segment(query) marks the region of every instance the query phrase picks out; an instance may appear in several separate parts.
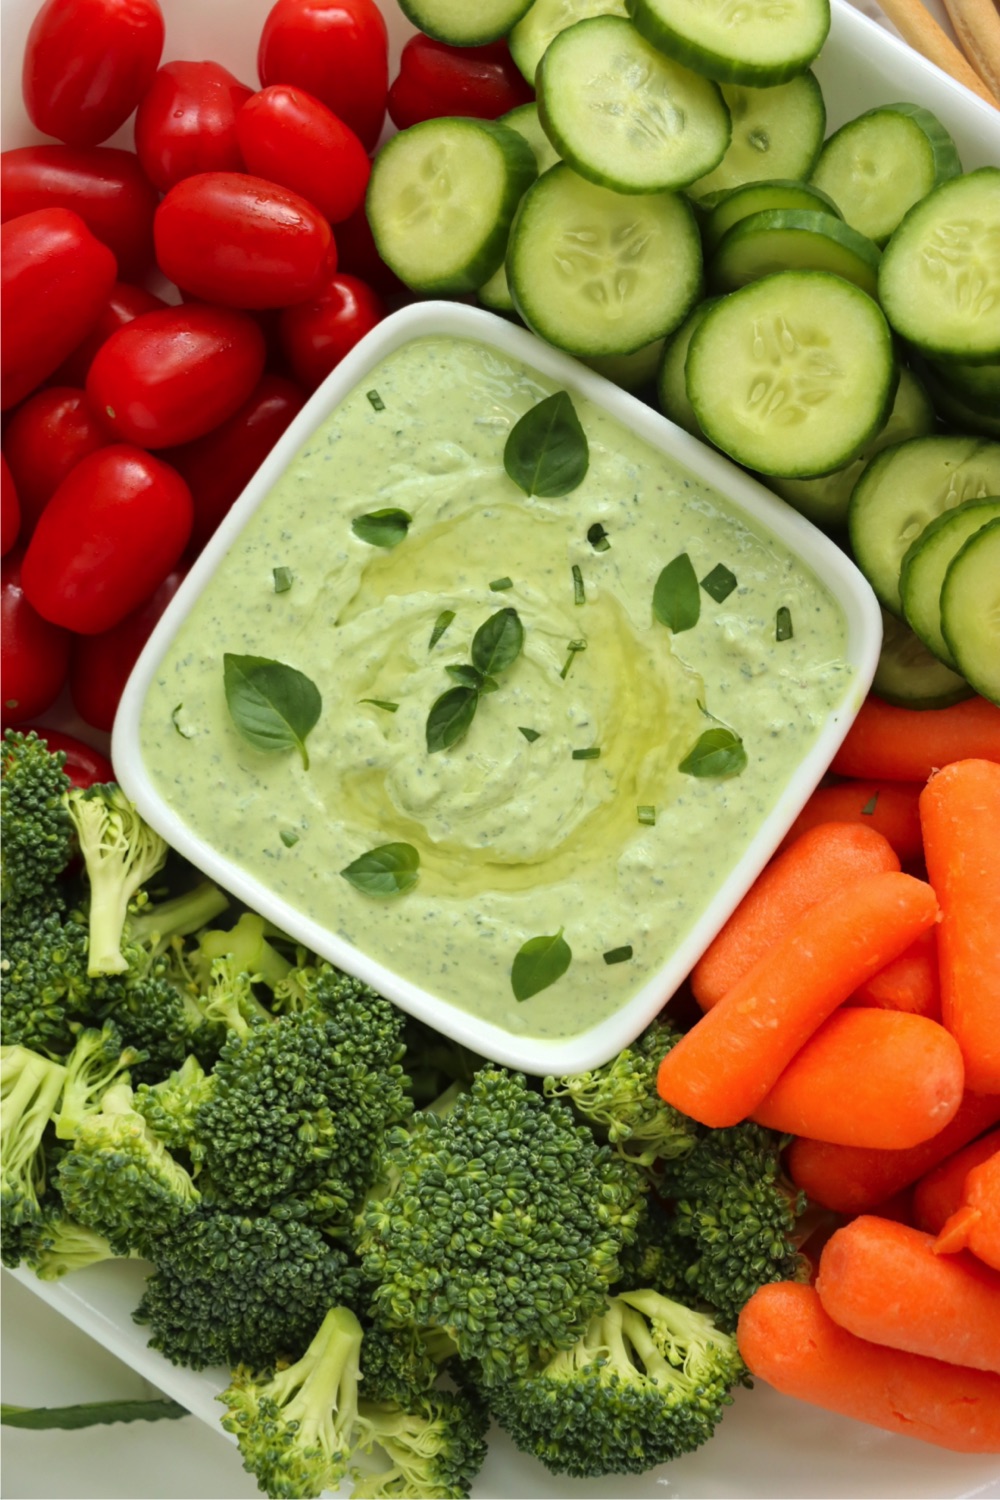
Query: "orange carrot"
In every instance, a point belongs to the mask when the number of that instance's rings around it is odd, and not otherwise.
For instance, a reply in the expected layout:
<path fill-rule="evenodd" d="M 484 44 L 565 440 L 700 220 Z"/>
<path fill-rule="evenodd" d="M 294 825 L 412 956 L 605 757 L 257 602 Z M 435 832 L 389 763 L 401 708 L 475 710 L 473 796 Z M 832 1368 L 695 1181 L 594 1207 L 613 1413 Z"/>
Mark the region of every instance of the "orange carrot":
<path fill-rule="evenodd" d="M 839 775 L 878 780 L 924 782 L 934 770 L 961 759 L 973 757 L 1000 762 L 1000 708 L 980 697 L 973 697 L 943 709 L 915 710 L 893 706 L 869 695 L 830 766 Z"/>
<path fill-rule="evenodd" d="M 839 1327 L 824 1310 L 814 1287 L 797 1283 L 781 1282 L 764 1285 L 750 1298 L 740 1314 L 737 1336 L 740 1352 L 751 1373 L 783 1393 L 898 1434 L 910 1436 L 957 1452 L 1000 1453 L 1000 1376 L 872 1343 Z"/>
<path fill-rule="evenodd" d="M 980 1137 L 949 1157 L 916 1184 L 913 1195 L 914 1223 L 925 1232 L 937 1234 L 955 1211 L 962 1205 L 965 1180 L 971 1170 L 1000 1150 L 1000 1128 Z"/>
<path fill-rule="evenodd" d="M 932 778 L 920 797 L 920 809 L 929 877 L 941 904 L 942 915 L 938 936 L 938 956 L 941 984 L 942 1020 L 959 1042 L 965 1061 L 968 1087 L 981 1093 L 1000 1092 L 1000 832 L 1000 764 L 978 759 L 953 763 Z"/>
<path fill-rule="evenodd" d="M 966 1093 L 954 1117 L 936 1136 L 914 1147 L 898 1150 L 883 1150 L 838 1145 L 804 1137 L 793 1140 L 787 1154 L 787 1169 L 794 1183 L 819 1205 L 848 1215 L 871 1211 L 886 1199 L 910 1185 L 1000 1120 L 1000 1096 Z"/>
<path fill-rule="evenodd" d="M 750 1116 L 809 1037 L 860 982 L 883 966 L 937 920 L 937 901 L 929 885 L 901 872 L 885 872 L 851 882 L 806 911 L 791 928 L 663 1058 L 657 1084 L 662 1098 L 703 1124 L 715 1127 L 730 1126 Z"/>
<path fill-rule="evenodd" d="M 934 1243 L 937 1253 L 947 1255 L 967 1247 L 979 1260 L 1000 1271 L 1000 1152 L 995 1154 L 970 1170 L 964 1183 L 962 1204 L 946 1222 Z"/>
<path fill-rule="evenodd" d="M 930 930 L 923 934 L 901 954 L 860 986 L 848 1000 L 848 1004 L 903 1011 L 941 1021 L 940 983 L 938 969 L 936 931 Z"/>
<path fill-rule="evenodd" d="M 899 860 L 884 837 L 871 828 L 845 823 L 827 823 L 809 830 L 771 861 L 744 897 L 690 974 L 692 989 L 702 1009 L 710 1009 L 795 922 L 809 908 L 850 881 L 879 872 L 899 869 Z"/>
<path fill-rule="evenodd" d="M 849 1145 L 896 1149 L 913 1146 L 937 1134 L 956 1113 L 962 1098 L 964 1071 L 961 1053 L 952 1036 L 938 1022 L 901 1012 L 843 1007 L 831 1014 L 790 1062 L 753 1114 L 754 1121 L 781 1132 Z"/>
<path fill-rule="evenodd" d="M 949 1256 L 936 1255 L 932 1235 L 887 1219 L 864 1214 L 832 1234 L 822 1252 L 815 1286 L 825 1312 L 841 1327 L 862 1339 L 963 1366 L 1000 1373 L 1000 1275 L 965 1252 Z"/>
<path fill-rule="evenodd" d="M 920 861 L 922 850 L 921 834 L 918 810 L 918 799 L 922 784 L 852 780 L 817 788 L 803 808 L 779 847 L 780 852 L 810 828 L 826 822 L 848 822 L 875 829 L 891 844 L 902 864 L 912 865 Z"/>

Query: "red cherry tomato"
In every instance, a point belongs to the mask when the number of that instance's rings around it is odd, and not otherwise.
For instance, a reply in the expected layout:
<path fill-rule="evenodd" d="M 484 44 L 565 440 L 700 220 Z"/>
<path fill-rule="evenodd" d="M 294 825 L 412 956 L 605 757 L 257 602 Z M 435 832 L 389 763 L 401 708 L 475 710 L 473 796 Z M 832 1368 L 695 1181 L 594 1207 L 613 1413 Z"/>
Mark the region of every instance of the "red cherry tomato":
<path fill-rule="evenodd" d="M 171 446 L 202 436 L 234 413 L 246 400 L 263 372 L 266 351 L 263 333 L 253 317 L 232 309 L 194 303 L 145 313 L 113 333 L 94 356 L 85 387 L 92 406 L 117 439 L 154 449 Z"/>
<path fill-rule="evenodd" d="M 21 525 L 21 512 L 17 488 L 5 455 L 0 454 L 0 555 L 6 555 L 17 542 Z"/>
<path fill-rule="evenodd" d="M 71 640 L 70 633 L 39 615 L 26 597 L 22 584 L 23 553 L 19 548 L 3 558 L 0 580 L 0 658 L 2 662 L 2 725 L 19 724 L 46 711 L 59 695 L 66 677 Z"/>
<path fill-rule="evenodd" d="M 301 194 L 335 224 L 344 219 L 363 203 L 372 164 L 359 137 L 319 100 L 291 85 L 271 85 L 249 98 L 237 117 L 237 131 L 243 158 L 249 171 Z"/>
<path fill-rule="evenodd" d="M 73 637 L 69 665 L 69 683 L 73 706 L 82 719 L 93 728 L 110 732 L 121 696 L 129 676 L 152 630 L 176 592 L 184 576 L 184 570 L 175 569 L 163 581 L 146 602 L 109 630 L 99 634 Z"/>
<path fill-rule="evenodd" d="M 37 723 L 19 725 L 20 732 L 27 733 L 32 730 L 45 742 L 51 753 L 62 752 L 65 756 L 64 770 L 74 787 L 83 789 L 94 784 L 110 782 L 115 779 L 112 764 L 100 751 L 67 733 Z"/>
<path fill-rule="evenodd" d="M 32 606 L 46 619 L 81 634 L 96 634 L 110 629 L 149 598 L 177 564 L 190 535 L 193 513 L 190 491 L 178 473 L 157 458 L 129 445 L 113 445 L 91 454 L 71 471 L 46 507 L 25 552 L 22 573 L 24 590 Z"/>
<path fill-rule="evenodd" d="M 336 275 L 328 280 L 317 296 L 283 311 L 279 326 L 279 334 L 283 348 L 296 377 L 308 391 L 314 390 L 364 335 L 385 317 L 386 309 L 380 298 L 367 284 L 352 276 Z"/>
<path fill-rule="evenodd" d="M 154 233 L 157 256 L 162 272 L 188 293 L 225 306 L 255 309 L 285 306 L 311 295 L 336 266 L 336 249 L 329 223 L 314 206 L 297 194 L 253 175 L 212 171 L 184 179 L 167 193 L 155 215 Z"/>
<path fill-rule="evenodd" d="M 506 43 L 502 41 L 479 47 L 453 47 L 418 33 L 407 42 L 401 54 L 400 71 L 390 87 L 387 111 L 399 130 L 427 119 L 455 115 L 493 119 L 534 98 L 534 92 L 512 61 Z"/>
<path fill-rule="evenodd" d="M 219 63 L 208 61 L 171 61 L 159 69 L 139 104 L 135 122 L 135 138 L 137 154 L 149 179 L 164 193 L 183 178 L 205 171 L 239 171 L 243 165 L 235 125 L 237 113 L 253 92 Z"/>
<path fill-rule="evenodd" d="M 4 440 L 5 451 L 20 497 L 25 540 L 31 535 L 43 510 L 63 479 L 82 459 L 110 442 L 108 432 L 97 419 L 83 390 L 69 387 L 49 387 L 38 391 L 13 413 Z"/>
<path fill-rule="evenodd" d="M 168 306 L 161 298 L 141 287 L 123 282 L 116 282 L 106 303 L 95 324 L 82 342 L 54 373 L 51 379 L 58 384 L 83 387 L 92 361 L 97 351 L 111 334 L 141 314 Z"/>
<path fill-rule="evenodd" d="M 31 212 L 9 222 L 2 229 L 2 272 L 0 278 L 0 405 L 5 409 L 23 399 L 52 372 L 82 340 L 96 322 L 115 281 L 116 265 L 113 253 L 95 237 L 77 214 L 60 206 Z"/>
<path fill-rule="evenodd" d="M 164 20 L 156 0 L 45 0 L 30 29 L 23 62 L 22 85 L 25 105 L 31 122 L 43 133 L 75 145 L 93 145 L 105 141 L 127 120 L 148 86 L 158 64 L 164 41 Z"/>
<path fill-rule="evenodd" d="M 133 152 L 107 147 L 83 147 L 60 145 L 38 145 L 6 151 L 0 157 L 0 186 L 3 221 L 35 210 L 55 206 L 71 209 L 79 214 L 93 234 L 113 251 L 121 274 L 127 277 L 140 275 L 148 269 L 153 257 L 152 223 L 158 196 Z"/>
<path fill-rule="evenodd" d="M 304 394 L 296 385 L 280 376 L 265 373 L 248 401 L 231 417 L 212 432 L 194 442 L 171 450 L 164 456 L 184 478 L 192 493 L 195 515 L 189 551 L 198 553 L 304 403 Z"/>
<path fill-rule="evenodd" d="M 258 50 L 258 71 L 262 85 L 283 84 L 297 85 L 323 102 L 359 136 L 368 151 L 376 146 L 384 121 L 388 79 L 388 41 L 385 20 L 375 0 L 276 0 L 265 21 Z"/>

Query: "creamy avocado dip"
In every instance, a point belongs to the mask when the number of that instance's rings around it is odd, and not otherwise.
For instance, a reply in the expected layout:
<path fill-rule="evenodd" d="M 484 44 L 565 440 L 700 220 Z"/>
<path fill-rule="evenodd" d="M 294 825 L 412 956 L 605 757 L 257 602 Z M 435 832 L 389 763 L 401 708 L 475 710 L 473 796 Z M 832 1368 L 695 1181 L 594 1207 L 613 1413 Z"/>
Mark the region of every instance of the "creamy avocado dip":
<path fill-rule="evenodd" d="M 423 988 L 518 1035 L 552 1038 L 577 1035 L 619 1008 L 664 962 L 739 858 L 846 686 L 845 621 L 840 607 L 811 571 L 721 495 L 578 394 L 572 400 L 590 446 L 585 479 L 565 498 L 528 498 L 504 471 L 504 445 L 515 421 L 558 387 L 546 377 L 478 341 L 432 335 L 407 342 L 376 367 L 315 433 L 236 539 L 158 667 L 141 715 L 141 753 L 155 788 L 190 828 L 300 911 Z M 239 734 L 223 693 L 225 652 L 271 658 L 304 672 L 322 694 L 322 710 L 308 737 L 308 756 L 257 749 Z M 455 683 L 444 669 L 468 663 L 476 628 L 508 606 L 524 625 L 523 651 L 481 699 L 467 734 L 451 747 L 429 754 L 425 736 L 431 705 Z M 675 636 L 653 616 L 653 590 L 664 566 L 686 552 L 700 581 L 721 564 L 736 580 L 721 602 L 701 587 L 698 624 Z M 419 851 L 419 876 L 412 890 L 383 900 L 355 889 L 339 872 L 370 849 L 397 841 Z M 520 1004 L 511 990 L 511 963 L 526 939 L 563 930 L 573 960 L 565 976 Z M 747 754 L 745 770 L 723 779 L 685 774 L 678 768 L 704 731 L 721 724 L 736 732 Z M 351 523 L 382 510 L 404 511 L 411 521 L 391 548 L 361 539 Z M 793 632 L 775 630 L 779 609 Z"/>

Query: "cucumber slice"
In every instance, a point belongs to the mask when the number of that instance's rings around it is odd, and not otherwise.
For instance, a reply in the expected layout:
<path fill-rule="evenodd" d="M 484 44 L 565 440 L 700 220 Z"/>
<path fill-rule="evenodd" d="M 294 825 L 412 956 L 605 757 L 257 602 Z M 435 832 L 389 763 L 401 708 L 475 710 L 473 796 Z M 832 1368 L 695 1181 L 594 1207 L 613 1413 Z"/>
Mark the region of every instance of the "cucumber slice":
<path fill-rule="evenodd" d="M 855 560 L 884 606 L 896 615 L 903 615 L 899 588 L 900 570 L 906 551 L 931 520 L 965 501 L 1000 494 L 1000 444 L 972 437 L 931 435 L 908 440 L 883 450 L 867 465 L 852 494 L 848 514 L 849 533 Z"/>
<path fill-rule="evenodd" d="M 732 144 L 717 168 L 690 186 L 689 193 L 702 202 L 715 191 L 726 191 L 749 182 L 770 179 L 806 179 L 810 174 L 822 147 L 826 125 L 826 110 L 820 84 L 811 70 L 782 84 L 767 88 L 757 88 L 722 82 L 722 92 L 732 120 Z"/>
<path fill-rule="evenodd" d="M 831 474 L 814 479 L 792 479 L 772 477 L 767 481 L 770 488 L 816 525 L 828 531 L 837 532 L 846 528 L 850 498 L 858 479 L 871 458 L 884 448 L 909 438 L 931 433 L 935 428 L 934 408 L 922 384 L 908 367 L 902 367 L 893 406 L 885 425 L 854 461 Z"/>
<path fill-rule="evenodd" d="M 730 117 L 717 85 L 668 59 L 641 36 L 626 18 L 604 16 L 581 21 L 559 33 L 545 52 L 536 75 L 538 116 L 560 156 L 586 179 L 621 193 L 647 193 L 683 187 L 718 164 L 730 141 Z"/>
<path fill-rule="evenodd" d="M 628 0 L 628 10 L 637 28 L 658 48 L 693 70 L 720 81 L 739 83 L 759 88 L 776 85 L 806 70 L 819 53 L 830 27 L 830 0 L 787 0 L 782 4 L 705 4 L 703 0 Z"/>
<path fill-rule="evenodd" d="M 927 370 L 937 381 L 950 391 L 961 404 L 985 415 L 1000 419 L 1000 362 L 977 365 L 972 365 L 957 361 L 927 360 Z"/>
<path fill-rule="evenodd" d="M 909 547 L 902 560 L 900 578 L 900 593 L 905 618 L 912 629 L 931 652 L 953 669 L 958 668 L 942 632 L 941 623 L 941 596 L 943 581 L 949 565 L 964 543 L 987 522 L 1000 517 L 1000 496 L 965 502 L 933 519 Z"/>
<path fill-rule="evenodd" d="M 941 593 L 942 624 L 945 638 L 960 669 L 974 690 L 994 703 L 1000 704 L 1000 520 L 991 520 L 966 542 L 948 568 Z"/>
<path fill-rule="evenodd" d="M 721 299 L 706 315 L 692 337 L 686 364 L 687 390 L 694 412 L 708 439 L 740 463 L 765 475 L 812 476 L 829 472 L 853 460 L 883 425 L 892 406 L 898 375 L 891 333 L 876 302 L 848 281 L 824 271 L 784 271 L 758 280 Z"/>
<path fill-rule="evenodd" d="M 717 302 L 718 298 L 709 298 L 699 303 L 666 343 L 657 379 L 657 393 L 661 410 L 672 421 L 703 441 L 704 435 L 687 395 L 685 371 L 686 360 L 692 336 L 708 311 Z"/>
<path fill-rule="evenodd" d="M 967 682 L 930 652 L 923 643 L 903 621 L 883 610 L 883 639 L 878 663 L 872 683 L 872 691 L 881 699 L 897 706 L 919 709 L 944 708 L 971 696 L 973 691 Z"/>
<path fill-rule="evenodd" d="M 475 290 L 490 278 L 502 262 L 513 217 L 523 193 L 536 176 L 535 158 L 525 140 L 514 131 L 492 121 L 448 117 L 423 121 L 389 139 L 374 161 L 366 202 L 369 222 L 380 256 L 412 290 L 430 293 L 458 293 Z"/>
<path fill-rule="evenodd" d="M 985 167 L 943 183 L 908 211 L 887 244 L 879 272 L 879 297 L 889 322 L 898 333 L 926 354 L 977 364 L 1000 362 L 1000 168 Z"/>
<path fill-rule="evenodd" d="M 922 375 L 929 394 L 944 425 L 956 433 L 1000 438 L 1000 401 L 993 408 L 991 414 L 969 404 L 955 388 L 946 383 L 948 376 L 942 376 L 928 366 L 922 366 Z"/>
<path fill-rule="evenodd" d="M 539 175 L 560 161 L 559 155 L 545 131 L 539 118 L 537 106 L 533 101 L 516 107 L 499 118 L 498 123 L 516 131 L 530 146 L 534 154 Z"/>
<path fill-rule="evenodd" d="M 690 205 L 678 194 L 621 195 L 586 181 L 562 163 L 542 175 L 524 195 L 511 232 L 506 267 L 516 310 L 532 330 L 557 346 L 584 357 L 630 353 L 673 331 L 702 293 L 701 242 Z"/>
<path fill-rule="evenodd" d="M 492 311 L 502 314 L 510 314 L 515 310 L 506 275 L 505 265 L 503 261 L 494 274 L 477 291 L 477 298 L 481 305 Z"/>
<path fill-rule="evenodd" d="M 473 46 L 484 45 L 502 38 L 521 20 L 532 4 L 532 0 L 477 0 L 471 5 L 468 0 L 398 0 L 400 11 L 422 32 L 446 44 L 457 46 Z"/>
<path fill-rule="evenodd" d="M 811 177 L 812 183 L 824 190 L 837 202 L 847 222 L 879 245 L 884 244 L 909 209 L 941 183 L 961 173 L 961 164 L 954 141 L 939 120 L 929 111 L 917 105 L 902 103 L 872 109 L 845 124 L 829 138 L 823 147 Z"/>
<path fill-rule="evenodd" d="M 599 15 L 613 15 L 625 17 L 627 13 L 625 0 L 535 0 L 522 19 L 513 27 L 507 40 L 512 59 L 527 81 L 534 85 L 537 68 L 547 47 L 561 31 L 583 19 Z"/>
<path fill-rule="evenodd" d="M 610 381 L 629 391 L 636 391 L 654 380 L 662 358 L 664 339 L 658 339 L 630 354 L 601 356 L 585 358 L 583 362 Z"/>
<path fill-rule="evenodd" d="M 708 265 L 708 280 L 714 291 L 730 291 L 775 272 L 792 269 L 827 271 L 845 278 L 872 297 L 876 294 L 880 251 L 871 241 L 843 221 L 824 212 L 793 209 L 775 209 L 758 212 L 740 220 L 727 231 Z"/>
<path fill-rule="evenodd" d="M 780 209 L 802 210 L 825 213 L 837 219 L 843 218 L 834 200 L 813 185 L 793 180 L 773 179 L 745 183 L 725 192 L 713 206 L 702 226 L 703 243 L 707 254 L 718 246 L 727 231 L 739 221 L 759 212 Z"/>

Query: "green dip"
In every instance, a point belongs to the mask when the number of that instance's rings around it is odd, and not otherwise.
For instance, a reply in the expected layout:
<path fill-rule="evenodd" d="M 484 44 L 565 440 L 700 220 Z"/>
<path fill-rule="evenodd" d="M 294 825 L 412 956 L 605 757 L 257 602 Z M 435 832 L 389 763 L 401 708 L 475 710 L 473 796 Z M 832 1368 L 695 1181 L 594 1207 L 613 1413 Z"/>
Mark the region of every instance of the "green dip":
<path fill-rule="evenodd" d="M 379 364 L 314 434 L 235 541 L 157 669 L 140 721 L 142 753 L 154 787 L 190 829 L 301 912 L 416 985 L 517 1035 L 551 1038 L 576 1036 L 617 1010 L 663 965 L 743 853 L 847 685 L 844 613 L 812 572 L 721 495 L 579 395 L 572 400 L 589 441 L 590 465 L 584 481 L 564 499 L 527 498 L 504 471 L 502 451 L 513 422 L 558 386 L 539 373 L 479 342 L 440 336 L 413 339 Z M 259 751 L 240 736 L 222 690 L 224 652 L 273 658 L 306 673 L 322 693 L 323 712 L 308 738 L 309 769 L 297 752 Z M 496 609 L 515 607 L 524 628 L 524 650 L 480 704 L 468 733 L 454 747 L 429 754 L 424 733 L 431 704 L 453 685 L 445 665 L 467 663 L 474 632 Z M 738 582 L 721 604 L 702 588 L 699 623 L 676 637 L 653 617 L 653 590 L 663 566 L 686 551 L 700 580 L 722 563 Z M 374 846 L 401 841 L 419 850 L 416 888 L 388 900 L 362 894 L 338 872 Z M 522 1004 L 511 992 L 511 961 L 527 939 L 563 930 L 573 956 L 566 975 Z M 704 730 L 720 723 L 739 733 L 747 752 L 746 770 L 726 779 L 702 779 L 677 769 Z M 358 539 L 351 520 L 389 507 L 413 517 L 406 536 L 390 550 Z M 790 611 L 792 638 L 776 641 L 776 612 Z M 435 621 L 450 609 L 455 619 L 430 649 Z M 610 544 L 599 551 L 587 537 L 597 522 Z M 631 958 L 608 964 L 604 954 L 631 946 Z M 564 674 L 571 641 L 587 641 Z M 655 824 L 640 821 L 639 808 L 655 808 Z"/>

